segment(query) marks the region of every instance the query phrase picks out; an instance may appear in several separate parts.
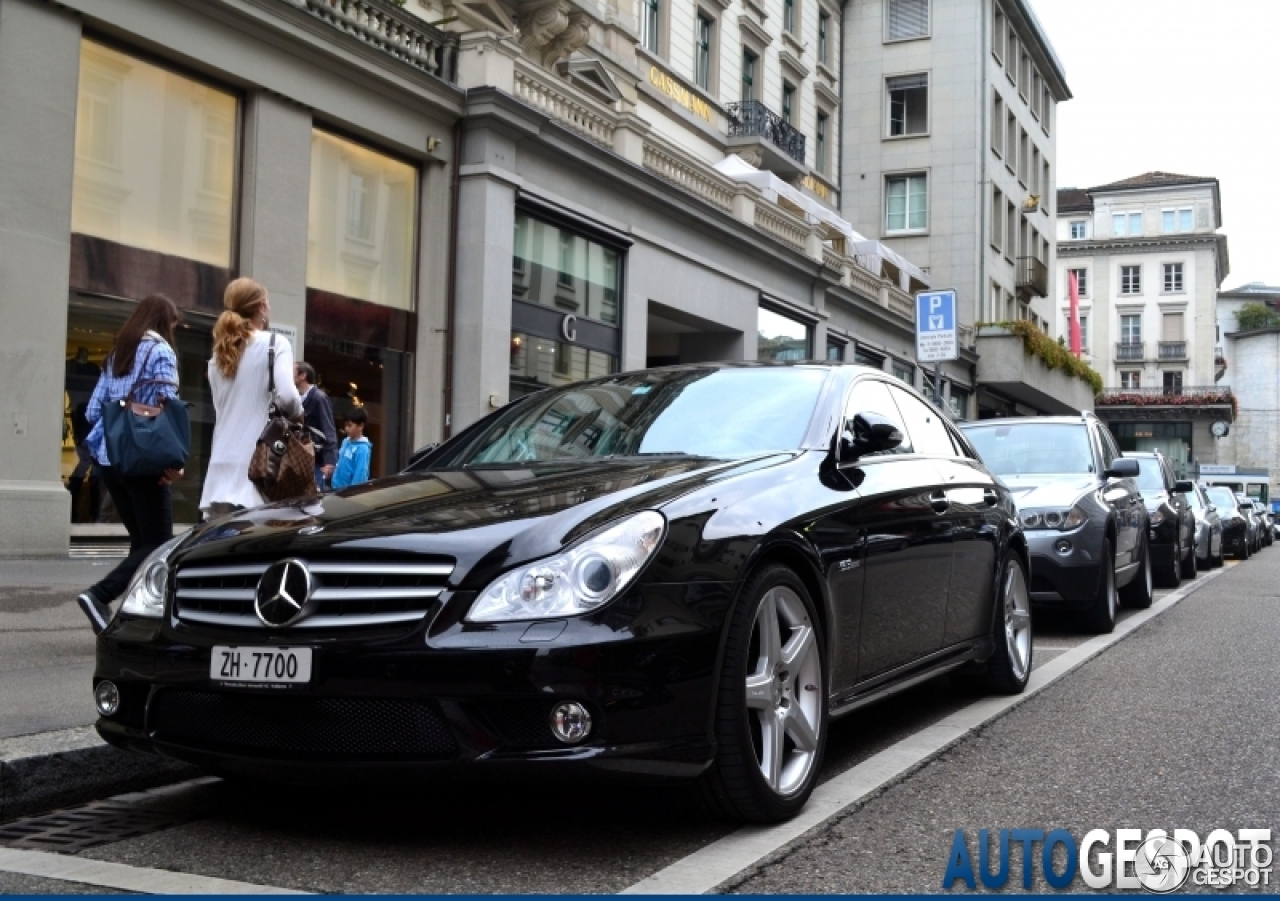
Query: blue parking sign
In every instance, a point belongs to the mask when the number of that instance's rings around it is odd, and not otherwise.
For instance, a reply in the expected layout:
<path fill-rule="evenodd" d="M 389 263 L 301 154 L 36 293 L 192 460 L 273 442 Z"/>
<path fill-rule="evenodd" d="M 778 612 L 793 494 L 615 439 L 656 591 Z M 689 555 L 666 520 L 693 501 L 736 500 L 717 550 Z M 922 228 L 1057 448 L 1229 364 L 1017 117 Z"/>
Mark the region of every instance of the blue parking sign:
<path fill-rule="evenodd" d="M 917 360 L 922 363 L 947 361 L 958 359 L 958 339 L 956 293 L 953 289 L 920 292 L 916 296 L 916 314 Z"/>

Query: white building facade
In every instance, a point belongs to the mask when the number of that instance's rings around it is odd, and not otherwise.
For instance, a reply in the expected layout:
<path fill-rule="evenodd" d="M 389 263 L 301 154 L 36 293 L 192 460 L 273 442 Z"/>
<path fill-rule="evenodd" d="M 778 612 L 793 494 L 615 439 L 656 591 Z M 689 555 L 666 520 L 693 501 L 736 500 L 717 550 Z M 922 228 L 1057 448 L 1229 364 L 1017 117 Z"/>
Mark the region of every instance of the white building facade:
<path fill-rule="evenodd" d="M 845 214 L 860 231 L 886 241 L 928 271 L 935 286 L 956 288 L 963 322 L 984 324 L 1028 319 L 1047 332 L 1054 322 L 1054 287 L 1048 277 L 1055 259 L 1056 108 L 1071 96 L 1063 67 L 1029 5 L 1021 0 L 870 0 L 845 7 L 845 131 L 842 142 L 842 201 Z M 994 386 L 981 401 L 983 416 L 1017 412 L 1066 412 L 1054 399 L 1037 393 L 1030 374 L 1015 374 L 997 397 Z"/>
<path fill-rule="evenodd" d="M 1226 236 L 1217 232 L 1223 223 L 1218 180 L 1154 171 L 1120 181 L 1088 189 L 1065 189 L 1059 192 L 1057 224 L 1058 256 L 1054 280 L 1060 299 L 1055 312 L 1059 335 L 1068 336 L 1068 276 L 1073 273 L 1078 284 L 1082 342 L 1088 362 L 1103 376 L 1105 389 L 1097 404 L 1124 449 L 1165 451 L 1185 475 L 1190 462 L 1216 462 L 1221 448 L 1209 429 L 1230 405 L 1230 392 L 1216 382 L 1218 291 L 1230 268 Z"/>

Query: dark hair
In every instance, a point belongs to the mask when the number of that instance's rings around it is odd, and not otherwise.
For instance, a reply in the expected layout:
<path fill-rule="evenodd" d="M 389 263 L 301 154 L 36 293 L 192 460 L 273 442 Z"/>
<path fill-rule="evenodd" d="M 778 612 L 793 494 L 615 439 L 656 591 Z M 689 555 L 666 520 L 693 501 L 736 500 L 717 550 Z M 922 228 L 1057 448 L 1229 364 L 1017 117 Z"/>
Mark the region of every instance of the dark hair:
<path fill-rule="evenodd" d="M 139 302 L 116 336 L 109 357 L 110 369 L 116 377 L 123 377 L 132 370 L 139 345 L 148 331 L 156 331 L 171 347 L 174 343 L 174 330 L 182 320 L 182 315 L 173 300 L 162 294 L 152 294 Z"/>
<path fill-rule="evenodd" d="M 364 407 L 354 407 L 344 416 L 347 422 L 358 424 L 363 427 L 367 424 L 368 416 Z"/>
<path fill-rule="evenodd" d="M 302 375 L 309 384 L 314 386 L 317 382 L 317 378 L 315 370 L 309 363 L 301 361 L 295 362 L 295 370 Z"/>

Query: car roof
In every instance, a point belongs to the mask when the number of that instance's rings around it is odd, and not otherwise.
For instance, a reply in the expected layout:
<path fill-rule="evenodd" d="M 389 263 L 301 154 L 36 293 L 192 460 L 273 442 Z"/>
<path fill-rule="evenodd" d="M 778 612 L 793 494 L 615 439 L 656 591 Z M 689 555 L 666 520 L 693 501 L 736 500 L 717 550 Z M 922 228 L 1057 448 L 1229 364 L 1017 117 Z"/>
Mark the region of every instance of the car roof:
<path fill-rule="evenodd" d="M 1083 416 L 1035 416 L 1033 417 L 1008 417 L 989 419 L 973 420 L 963 423 L 961 427 L 973 427 L 993 425 L 1022 425 L 1034 423 L 1039 424 L 1054 424 L 1083 425 L 1090 421 Z"/>

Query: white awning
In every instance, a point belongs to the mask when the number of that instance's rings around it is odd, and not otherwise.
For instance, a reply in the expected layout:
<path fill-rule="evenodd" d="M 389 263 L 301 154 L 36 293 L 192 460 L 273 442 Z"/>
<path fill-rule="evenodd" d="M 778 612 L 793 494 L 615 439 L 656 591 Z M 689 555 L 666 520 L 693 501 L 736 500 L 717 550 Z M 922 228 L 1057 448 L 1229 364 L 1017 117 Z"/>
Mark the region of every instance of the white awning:
<path fill-rule="evenodd" d="M 761 191 L 765 199 L 783 206 L 805 218 L 809 222 L 822 224 L 845 239 L 847 253 L 855 256 L 866 269 L 897 281 L 895 274 L 901 273 L 922 286 L 930 287 L 930 279 L 918 267 L 879 241 L 867 238 L 854 230 L 851 224 L 815 199 L 805 194 L 771 172 L 755 168 L 736 154 L 730 154 L 715 165 L 715 169 L 733 180 L 753 185 Z M 907 290 L 909 285 L 900 285 Z"/>

